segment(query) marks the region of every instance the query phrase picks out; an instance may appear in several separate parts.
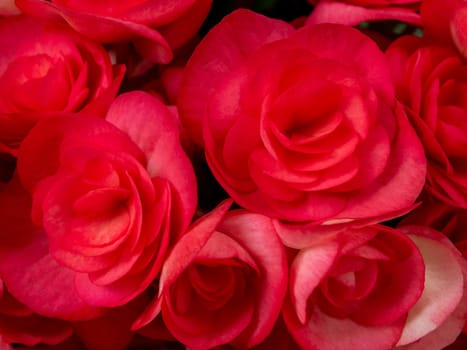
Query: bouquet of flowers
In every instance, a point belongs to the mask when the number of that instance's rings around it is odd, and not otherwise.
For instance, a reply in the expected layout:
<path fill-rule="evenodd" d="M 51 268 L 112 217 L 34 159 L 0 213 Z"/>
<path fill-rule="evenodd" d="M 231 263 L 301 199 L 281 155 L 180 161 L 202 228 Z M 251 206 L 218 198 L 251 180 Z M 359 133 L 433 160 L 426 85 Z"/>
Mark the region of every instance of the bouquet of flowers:
<path fill-rule="evenodd" d="M 251 1 L 192 0 L 2 0 L 0 8 L 0 349 L 112 350 L 161 349 L 264 349 L 371 350 L 465 349 L 467 328 L 467 5 L 464 0 L 273 0 Z"/>

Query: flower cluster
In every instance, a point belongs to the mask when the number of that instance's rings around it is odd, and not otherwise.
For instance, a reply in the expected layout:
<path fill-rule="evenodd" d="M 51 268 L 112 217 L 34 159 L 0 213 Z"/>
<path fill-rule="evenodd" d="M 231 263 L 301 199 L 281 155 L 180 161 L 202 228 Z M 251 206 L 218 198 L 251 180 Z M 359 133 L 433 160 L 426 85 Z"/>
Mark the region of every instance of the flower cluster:
<path fill-rule="evenodd" d="M 305 0 L 298 1 L 142 0 L 8 0 L 0 3 L 0 314 L 0 349 L 66 350 L 215 349 L 405 350 L 463 348 L 467 335 L 467 3 L 462 0 Z"/>

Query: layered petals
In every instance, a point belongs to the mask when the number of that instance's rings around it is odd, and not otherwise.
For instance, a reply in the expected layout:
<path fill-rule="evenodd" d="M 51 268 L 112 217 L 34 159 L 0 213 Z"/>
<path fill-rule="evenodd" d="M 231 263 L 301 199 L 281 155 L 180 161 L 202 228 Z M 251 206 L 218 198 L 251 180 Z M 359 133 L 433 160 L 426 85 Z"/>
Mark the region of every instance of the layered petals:
<path fill-rule="evenodd" d="M 164 265 L 161 277 L 159 296 L 153 305 L 152 311 L 146 311 L 142 317 L 149 321 L 160 309 L 163 319 L 169 330 L 178 340 L 191 347 L 199 349 L 206 349 L 225 344 L 241 347 L 250 347 L 259 343 L 270 333 L 278 317 L 286 289 L 287 269 L 284 249 L 273 228 L 271 220 L 263 216 L 243 211 L 235 211 L 225 214 L 229 203 L 224 203 L 211 213 L 199 219 L 177 244 Z"/>
<path fill-rule="evenodd" d="M 72 31 L 65 25 L 56 21 L 34 20 L 25 16 L 13 16 L 0 19 L 0 44 L 3 48 L 0 61 L 0 149 L 4 147 L 15 155 L 21 142 L 36 122 L 54 114 L 78 112 L 101 116 L 105 115 L 120 86 L 125 70 L 124 65 L 112 65 L 108 55 L 104 48 Z"/>
<path fill-rule="evenodd" d="M 183 98 L 183 88 L 190 92 L 189 85 L 182 86 L 179 102 L 181 112 L 190 110 L 193 124 L 202 125 L 206 159 L 216 179 L 238 204 L 246 208 L 272 217 L 291 222 L 320 221 L 343 219 L 352 221 L 387 215 L 411 206 L 422 189 L 426 168 L 425 157 L 419 140 L 407 121 L 404 110 L 395 102 L 393 85 L 384 55 L 371 40 L 355 30 L 347 27 L 329 24 L 307 26 L 297 31 L 284 31 L 287 26 L 243 10 L 238 10 L 228 16 L 205 37 L 188 63 L 183 82 L 206 86 L 202 96 Z M 258 28 L 273 28 L 274 37 L 256 35 L 241 41 L 230 37 L 245 22 Z M 229 56 L 219 54 L 211 49 L 221 41 L 228 49 Z M 211 69 L 221 67 L 222 71 L 205 71 Z M 282 33 L 282 37 L 276 37 L 276 33 Z"/>
<path fill-rule="evenodd" d="M 449 205 L 462 208 L 467 208 L 467 171 L 464 160 L 467 131 L 467 110 L 466 97 L 467 67 L 460 57 L 451 49 L 446 46 L 436 45 L 418 38 L 405 36 L 393 42 L 386 52 L 396 81 L 396 89 L 398 98 L 403 104 L 411 123 L 415 129 L 423 144 L 428 161 L 427 180 L 425 188 L 428 193 Z"/>
<path fill-rule="evenodd" d="M 134 92 L 120 96 L 109 113 L 107 121 L 96 117 L 48 118 L 37 125 L 22 144 L 18 160 L 18 179 L 8 185 L 1 199 L 8 201 L 7 193 L 11 193 L 20 204 L 22 217 L 31 217 L 19 226 L 15 220 L 20 214 L 3 213 L 1 219 L 9 222 L 2 234 L 11 247 L 0 253 L 0 269 L 13 294 L 32 309 L 46 315 L 75 320 L 85 319 L 102 311 L 102 307 L 113 307 L 123 305 L 135 298 L 151 284 L 160 271 L 167 252 L 187 227 L 194 212 L 196 200 L 196 186 L 192 167 L 179 142 L 178 127 L 172 116 L 159 101 L 144 93 Z M 34 279 L 36 288 L 28 288 L 23 284 Z M 7 240 L 13 231 L 18 233 L 15 242 Z M 41 154 L 47 154 L 47 161 L 41 161 Z M 131 114 L 122 105 L 131 106 Z M 43 291 L 43 282 L 48 286 Z M 71 294 L 73 302 L 68 302 Z"/>
<path fill-rule="evenodd" d="M 291 264 L 289 293 L 283 308 L 284 319 L 291 334 L 300 346 L 309 349 L 333 349 L 366 348 L 370 341 L 372 349 L 390 349 L 397 343 L 403 330 L 407 314 L 419 299 L 424 287 L 424 265 L 422 256 L 415 245 L 409 238 L 399 231 L 376 225 L 363 228 L 344 231 L 300 251 Z M 335 331 L 339 331 L 339 339 L 335 338 Z"/>
<path fill-rule="evenodd" d="M 407 234 L 416 244 L 423 256 L 425 264 L 425 284 L 423 292 L 418 301 L 410 311 L 402 334 L 398 344 L 401 349 L 424 349 L 428 347 L 434 349 L 441 349 L 454 342 L 463 329 L 467 315 L 467 290 L 466 286 L 467 266 L 466 261 L 448 239 L 438 232 L 422 226 L 404 226 L 400 229 Z"/>

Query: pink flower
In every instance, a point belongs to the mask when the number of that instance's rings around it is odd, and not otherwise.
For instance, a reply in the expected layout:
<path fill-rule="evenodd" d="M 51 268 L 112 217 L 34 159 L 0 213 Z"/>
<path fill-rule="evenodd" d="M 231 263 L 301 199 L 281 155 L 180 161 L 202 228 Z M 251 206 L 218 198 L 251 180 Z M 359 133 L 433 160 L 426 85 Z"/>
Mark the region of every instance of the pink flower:
<path fill-rule="evenodd" d="M 431 194 L 450 205 L 467 209 L 467 170 L 465 163 L 467 152 L 467 67 L 460 57 L 451 48 L 444 46 L 439 46 L 415 37 L 405 36 L 393 42 L 386 52 L 396 81 L 397 97 L 404 105 L 410 120 L 422 142 L 428 159 L 428 166 L 426 190 Z"/>
<path fill-rule="evenodd" d="M 230 202 L 224 202 L 218 208 L 195 223 L 176 245 L 164 265 L 160 278 L 159 295 L 134 326 L 138 328 L 150 321 L 161 310 L 163 320 L 169 330 L 174 337 L 190 348 L 197 349 L 207 349 L 225 344 L 231 344 L 235 347 L 248 348 L 261 342 L 271 331 L 278 317 L 287 286 L 287 269 L 285 252 L 269 218 L 241 210 L 225 214 Z"/>
<path fill-rule="evenodd" d="M 328 23 L 337 23 L 354 26 L 366 21 L 396 20 L 416 25 L 420 25 L 421 21 L 419 13 L 420 0 L 309 0 L 310 3 L 316 4 L 312 12 L 306 22 L 307 24 Z"/>
<path fill-rule="evenodd" d="M 64 25 L 55 21 L 34 20 L 23 16 L 0 18 L 0 45 L 2 49 L 0 56 L 0 151 L 16 152 L 22 140 L 37 121 L 55 113 L 66 112 L 79 112 L 104 116 L 117 92 L 125 70 L 123 65 L 113 66 L 107 53 L 104 48 L 75 33 Z"/>
<path fill-rule="evenodd" d="M 290 268 L 289 294 L 284 305 L 283 314 L 287 327 L 301 348 L 327 350 L 366 348 L 371 344 L 371 349 L 391 349 L 396 346 L 418 349 L 439 349 L 453 341 L 462 329 L 466 297 L 464 290 L 465 263 L 450 242 L 439 233 L 426 228 L 406 227 L 405 232 L 378 225 L 348 230 L 327 238 L 299 251 Z"/>
<path fill-rule="evenodd" d="M 49 18 L 62 18 L 76 31 L 98 42 L 112 43 L 132 40 L 141 54 L 146 58 L 154 62 L 167 63 L 173 58 L 172 50 L 180 47 L 195 35 L 208 13 L 211 6 L 212 0 L 136 0 L 111 1 L 73 0 L 54 0 L 50 2 L 43 0 L 16 0 L 17 5 L 23 12 L 36 17 Z"/>
<path fill-rule="evenodd" d="M 199 144 L 204 142 L 206 158 L 214 175 L 222 186 L 240 206 L 272 217 L 290 221 L 356 220 L 387 214 L 410 206 L 420 192 L 424 182 L 426 163 L 420 142 L 409 124 L 403 111 L 394 99 L 394 87 L 384 55 L 370 39 L 354 29 L 340 25 L 326 24 L 310 26 L 295 31 L 289 24 L 243 10 L 239 10 L 227 16 L 207 34 L 187 63 L 179 97 L 180 116 Z"/>
<path fill-rule="evenodd" d="M 17 175 L 0 194 L 0 207 L 5 208 L 0 214 L 0 272 L 11 293 L 34 311 L 49 316 L 72 320 L 80 320 L 94 317 L 105 311 L 102 307 L 113 307 L 125 304 L 144 291 L 159 273 L 169 248 L 185 230 L 191 221 L 196 205 L 196 184 L 192 167 L 179 142 L 178 126 L 172 115 L 160 101 L 140 91 L 120 95 L 113 103 L 105 119 L 89 116 L 48 118 L 38 123 L 23 142 L 19 151 Z"/>

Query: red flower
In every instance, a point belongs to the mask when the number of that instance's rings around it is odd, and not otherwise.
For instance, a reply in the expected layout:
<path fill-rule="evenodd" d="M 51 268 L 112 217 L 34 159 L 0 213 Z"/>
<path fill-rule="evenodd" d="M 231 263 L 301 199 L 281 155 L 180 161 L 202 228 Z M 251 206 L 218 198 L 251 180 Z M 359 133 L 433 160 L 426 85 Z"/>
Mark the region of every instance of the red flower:
<path fill-rule="evenodd" d="M 223 216 L 230 203 L 222 203 L 218 208 L 195 223 L 176 245 L 164 265 L 161 275 L 159 296 L 136 324 L 137 328 L 153 319 L 160 309 L 165 323 L 172 335 L 188 347 L 199 349 L 209 349 L 218 345 L 231 344 L 235 347 L 248 348 L 261 342 L 271 331 L 278 317 L 287 286 L 287 269 L 285 252 L 269 218 L 244 211 L 234 211 Z"/>
<path fill-rule="evenodd" d="M 283 313 L 286 324 L 298 344 L 307 349 L 334 349 L 367 348 L 371 343 L 371 349 L 389 349 L 395 346 L 411 349 L 439 349 L 453 341 L 461 331 L 465 316 L 467 296 L 464 292 L 465 263 L 450 242 L 438 232 L 422 227 L 406 227 L 403 232 L 383 226 L 377 225 L 340 232 L 335 236 L 323 239 L 300 251 L 291 264 L 289 293 L 284 306 Z"/>
<path fill-rule="evenodd" d="M 66 0 L 54 0 L 50 2 L 43 0 L 16 0 L 17 5 L 23 12 L 36 17 L 45 17 L 62 18 L 76 31 L 98 42 L 111 43 L 132 40 L 141 54 L 146 58 L 154 62 L 167 63 L 173 58 L 172 50 L 178 48 L 195 35 L 208 13 L 211 6 L 212 0 L 123 0 L 118 1 Z"/>
<path fill-rule="evenodd" d="M 428 166 L 426 190 L 439 199 L 453 206 L 467 208 L 467 169 L 465 162 L 467 155 L 467 67 L 455 51 L 447 47 L 434 45 L 415 37 L 406 36 L 397 40 L 388 48 L 387 53 L 396 82 L 398 99 L 404 104 L 410 120 L 423 143 L 428 161 Z"/>
<path fill-rule="evenodd" d="M 179 142 L 178 127 L 171 113 L 158 100 L 142 92 L 132 92 L 121 96 L 114 101 L 105 120 L 95 117 L 49 118 L 37 124 L 22 144 L 18 158 L 18 174 L 0 194 L 0 206 L 5 209 L 0 214 L 0 272 L 11 293 L 22 302 L 38 313 L 59 318 L 78 320 L 96 316 L 102 311 L 101 307 L 112 307 L 122 305 L 133 299 L 147 287 L 159 273 L 168 249 L 190 223 L 196 204 L 196 185 L 192 167 Z"/>
<path fill-rule="evenodd" d="M 102 47 L 77 34 L 59 22 L 35 20 L 22 16 L 14 16 L 0 19 L 0 45 L 2 49 L 0 56 L 0 150 L 16 152 L 20 142 L 37 121 L 54 113 L 67 112 L 79 112 L 104 116 L 117 92 L 125 70 L 123 65 L 113 66 L 107 53 Z"/>
<path fill-rule="evenodd" d="M 424 181 L 426 166 L 423 150 L 403 111 L 394 99 L 394 89 L 384 55 L 370 39 L 352 28 L 332 24 L 308 26 L 296 31 L 285 22 L 274 20 L 243 10 L 231 14 L 209 32 L 197 48 L 187 64 L 179 98 L 180 115 L 195 139 L 201 142 L 201 131 L 204 127 L 204 144 L 207 161 L 215 177 L 236 202 L 247 209 L 288 221 L 331 220 L 338 219 L 353 220 L 379 216 L 410 206 L 420 192 Z"/>

